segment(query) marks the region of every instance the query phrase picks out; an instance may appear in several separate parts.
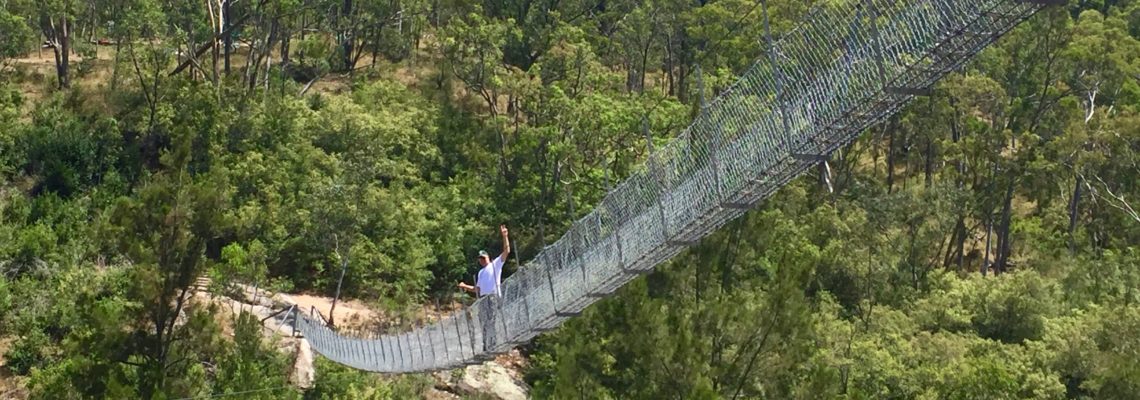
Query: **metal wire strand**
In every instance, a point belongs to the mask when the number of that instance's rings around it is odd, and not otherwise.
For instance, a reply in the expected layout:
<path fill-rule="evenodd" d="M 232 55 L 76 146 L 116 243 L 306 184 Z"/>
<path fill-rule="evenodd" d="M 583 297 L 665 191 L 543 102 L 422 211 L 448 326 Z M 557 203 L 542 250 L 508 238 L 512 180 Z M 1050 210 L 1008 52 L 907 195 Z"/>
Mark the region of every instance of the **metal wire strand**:
<path fill-rule="evenodd" d="M 733 85 L 713 99 L 676 139 L 656 149 L 647 162 L 609 192 L 595 209 L 571 225 L 566 234 L 503 282 L 503 298 L 484 297 L 471 306 L 439 322 L 404 333 L 365 339 L 329 329 L 320 317 L 293 309 L 296 326 L 317 352 L 335 362 L 370 371 L 396 373 L 445 369 L 472 363 L 506 351 L 559 324 L 637 276 L 648 271 L 739 215 L 836 149 L 853 141 L 861 131 L 898 111 L 918 92 L 960 65 L 1045 5 L 1015 0 L 849 0 L 841 3 L 823 2 L 780 40 L 772 40 L 771 53 L 760 57 Z"/>

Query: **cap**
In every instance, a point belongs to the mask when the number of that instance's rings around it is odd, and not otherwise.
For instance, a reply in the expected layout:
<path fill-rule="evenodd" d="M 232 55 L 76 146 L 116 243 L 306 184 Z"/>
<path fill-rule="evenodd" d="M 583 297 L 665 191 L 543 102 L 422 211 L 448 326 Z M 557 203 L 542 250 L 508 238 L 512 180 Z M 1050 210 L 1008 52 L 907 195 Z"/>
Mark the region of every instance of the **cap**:
<path fill-rule="evenodd" d="M 488 257 L 489 259 L 489 254 L 484 250 L 480 250 L 478 253 L 478 256 L 481 257 Z"/>

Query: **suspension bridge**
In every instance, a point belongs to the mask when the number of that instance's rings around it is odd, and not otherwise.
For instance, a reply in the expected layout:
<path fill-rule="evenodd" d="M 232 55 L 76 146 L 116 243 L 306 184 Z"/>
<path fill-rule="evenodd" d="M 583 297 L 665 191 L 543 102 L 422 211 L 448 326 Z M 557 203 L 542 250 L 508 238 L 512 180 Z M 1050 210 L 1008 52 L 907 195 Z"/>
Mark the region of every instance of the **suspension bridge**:
<path fill-rule="evenodd" d="M 407 332 L 372 338 L 352 337 L 329 328 L 319 313 L 293 312 L 295 326 L 318 353 L 331 360 L 357 369 L 387 373 L 419 372 L 454 368 L 482 361 L 513 348 L 579 314 L 586 307 L 663 262 L 740 215 L 797 176 L 824 161 L 835 150 L 852 142 L 865 129 L 897 112 L 914 97 L 927 94 L 931 85 L 1021 22 L 1050 4 L 1064 4 L 1064 0 L 854 0 L 817 5 L 794 28 L 775 41 L 769 31 L 766 6 L 763 2 L 766 52 L 730 87 L 705 106 L 689 127 L 668 143 L 653 150 L 647 161 L 608 193 L 593 210 L 573 223 L 566 233 L 502 283 L 502 297 L 488 296 L 443 320 Z"/>

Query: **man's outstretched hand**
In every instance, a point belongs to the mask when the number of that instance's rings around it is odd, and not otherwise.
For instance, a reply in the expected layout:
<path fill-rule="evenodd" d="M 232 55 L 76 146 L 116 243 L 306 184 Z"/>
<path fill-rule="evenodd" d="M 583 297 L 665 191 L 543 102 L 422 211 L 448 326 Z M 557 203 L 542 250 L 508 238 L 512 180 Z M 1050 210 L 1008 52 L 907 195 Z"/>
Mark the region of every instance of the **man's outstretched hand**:
<path fill-rule="evenodd" d="M 508 230 L 505 224 L 500 225 L 500 230 L 502 238 L 503 244 L 502 252 L 500 255 L 502 261 L 506 261 L 511 251 L 510 242 L 508 235 Z"/>

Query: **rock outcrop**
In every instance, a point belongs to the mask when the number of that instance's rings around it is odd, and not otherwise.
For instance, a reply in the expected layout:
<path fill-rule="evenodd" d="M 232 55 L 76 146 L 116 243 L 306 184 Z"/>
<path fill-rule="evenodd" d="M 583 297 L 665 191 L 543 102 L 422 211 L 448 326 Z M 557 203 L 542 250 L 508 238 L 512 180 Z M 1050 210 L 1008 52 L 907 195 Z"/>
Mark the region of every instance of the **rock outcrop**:
<path fill-rule="evenodd" d="M 298 339 L 296 346 L 296 350 L 294 354 L 294 361 L 292 370 L 290 374 L 290 382 L 299 387 L 305 389 L 311 388 L 315 378 L 314 359 L 314 355 L 308 341 L 304 339 Z"/>

